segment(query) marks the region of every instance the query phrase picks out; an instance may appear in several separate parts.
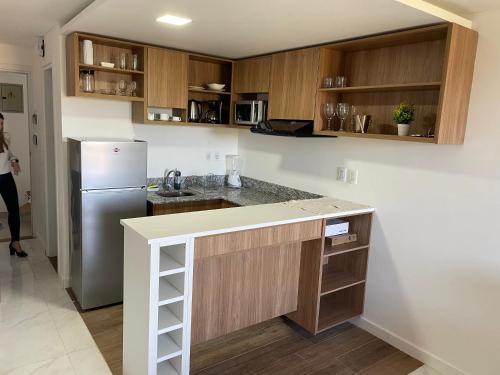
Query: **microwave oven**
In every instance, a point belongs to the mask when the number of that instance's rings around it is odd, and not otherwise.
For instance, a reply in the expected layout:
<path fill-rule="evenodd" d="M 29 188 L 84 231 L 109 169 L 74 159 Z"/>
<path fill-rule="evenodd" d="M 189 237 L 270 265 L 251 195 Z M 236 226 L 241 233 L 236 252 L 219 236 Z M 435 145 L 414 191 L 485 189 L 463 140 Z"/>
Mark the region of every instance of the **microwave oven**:
<path fill-rule="evenodd" d="M 235 118 L 235 123 L 243 125 L 256 125 L 262 121 L 266 121 L 267 103 L 268 102 L 260 100 L 256 101 L 248 100 L 242 101 L 237 101 L 235 105 L 235 112 L 234 110 Z"/>

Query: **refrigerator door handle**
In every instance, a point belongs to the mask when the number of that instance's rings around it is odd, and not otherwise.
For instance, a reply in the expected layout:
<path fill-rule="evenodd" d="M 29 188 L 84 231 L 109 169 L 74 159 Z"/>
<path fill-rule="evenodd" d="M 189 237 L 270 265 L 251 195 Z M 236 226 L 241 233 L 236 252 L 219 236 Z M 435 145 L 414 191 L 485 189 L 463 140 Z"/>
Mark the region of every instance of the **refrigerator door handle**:
<path fill-rule="evenodd" d="M 146 190 L 146 186 L 139 186 L 141 187 L 136 187 L 118 188 L 98 189 L 81 189 L 79 190 L 83 193 L 89 193 L 108 192 L 114 192 L 129 191 L 142 190 Z"/>

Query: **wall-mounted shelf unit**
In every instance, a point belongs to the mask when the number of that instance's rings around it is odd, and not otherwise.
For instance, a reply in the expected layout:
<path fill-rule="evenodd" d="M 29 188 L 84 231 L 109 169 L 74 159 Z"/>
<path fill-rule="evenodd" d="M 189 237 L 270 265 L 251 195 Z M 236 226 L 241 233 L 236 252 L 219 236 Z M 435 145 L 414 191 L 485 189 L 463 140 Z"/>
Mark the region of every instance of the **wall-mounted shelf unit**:
<path fill-rule="evenodd" d="M 268 118 L 314 120 L 314 133 L 326 136 L 442 144 L 462 144 L 464 139 L 478 36 L 477 32 L 452 23 L 445 23 L 301 49 L 239 60 L 232 60 L 156 47 L 75 32 L 67 37 L 68 95 L 132 101 L 132 121 L 139 124 L 172 125 L 185 125 L 188 120 L 188 100 L 206 101 L 222 101 L 224 116 L 216 127 L 248 128 L 234 124 L 234 107 L 237 100 L 268 100 Z M 329 131 L 322 107 L 328 102 L 336 104 L 342 102 L 355 106 L 357 113 L 371 115 L 372 122 L 367 133 L 353 133 L 351 117 L 346 120 L 347 131 L 338 132 L 338 118 L 333 121 L 333 128 Z M 401 102 L 408 102 L 416 106 L 415 120 L 411 125 L 410 136 L 398 136 L 392 116 L 393 108 Z M 129 69 L 105 68 L 98 65 L 100 61 L 115 61 L 120 52 L 139 55 L 139 69 L 135 71 Z M 103 93 L 122 79 L 128 82 L 135 80 L 138 84 L 137 97 L 110 95 Z M 80 90 L 79 76 L 80 70 L 94 70 L 96 79 L 96 93 L 85 93 Z M 95 59 L 93 66 L 83 64 L 80 44 L 85 39 L 93 40 Z M 324 77 L 346 76 L 348 87 L 334 88 L 322 88 Z M 148 121 L 148 114 L 158 107 L 171 116 L 169 121 Z M 204 90 L 208 83 L 222 83 L 226 85 L 224 91 Z M 172 116 L 180 116 L 181 122 L 170 121 Z M 205 127 L 197 122 L 194 126 Z"/>
<path fill-rule="evenodd" d="M 67 96 L 80 96 L 104 99 L 138 102 L 144 102 L 144 63 L 145 49 L 143 45 L 135 43 L 122 41 L 98 36 L 80 33 L 73 33 L 67 37 L 66 42 L 67 76 Z M 93 72 L 95 83 L 95 88 L 94 92 L 83 92 L 80 76 L 81 71 L 89 71 Z M 91 40 L 93 44 L 94 60 L 94 64 L 90 65 L 83 63 L 83 40 Z M 125 95 L 118 95 L 119 91 L 118 85 L 121 80 L 125 81 L 127 86 L 127 90 Z M 118 68 L 120 55 L 125 53 L 127 64 L 126 69 L 122 69 Z M 138 70 L 131 69 L 132 54 L 138 55 Z M 135 81 L 137 85 L 136 96 L 132 96 L 129 88 L 132 81 Z M 115 64 L 114 68 L 103 67 L 99 65 L 102 62 L 110 62 Z M 114 91 L 114 95 L 109 93 Z"/>
<path fill-rule="evenodd" d="M 455 24 L 444 24 L 364 38 L 323 46 L 320 50 L 320 77 L 316 96 L 315 133 L 328 136 L 347 137 L 447 144 L 463 144 L 478 33 Z M 358 113 L 371 115 L 372 121 L 367 134 L 353 133 L 350 118 L 346 123 L 348 131 L 340 132 L 327 130 L 327 122 L 323 114 L 323 107 L 326 102 L 338 103 L 342 102 L 355 106 Z M 401 137 L 397 136 L 397 128 L 392 119 L 392 109 L 403 101 L 416 105 L 415 121 L 411 126 L 410 136 Z M 336 88 L 321 88 L 324 78 L 344 75 L 347 79 L 348 87 Z M 433 138 L 422 138 L 429 134 L 436 134 Z M 334 128 L 338 128 L 337 120 Z"/>

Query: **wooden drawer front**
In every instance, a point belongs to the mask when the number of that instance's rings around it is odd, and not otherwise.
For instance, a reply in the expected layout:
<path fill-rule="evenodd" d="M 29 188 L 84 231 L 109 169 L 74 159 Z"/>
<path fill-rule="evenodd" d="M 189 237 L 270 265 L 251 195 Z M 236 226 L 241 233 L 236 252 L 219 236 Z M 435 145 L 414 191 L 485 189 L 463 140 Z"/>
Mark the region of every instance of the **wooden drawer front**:
<path fill-rule="evenodd" d="M 298 285 L 300 270 L 301 243 L 293 243 L 279 246 L 257 249 L 208 258 L 196 260 L 194 265 L 192 309 L 192 345 L 206 341 L 272 318 L 297 310 Z"/>
<path fill-rule="evenodd" d="M 288 224 L 231 233 L 204 237 L 201 237 L 195 240 L 195 259 L 199 259 L 212 256 L 226 254 L 234 252 L 267 247 L 290 242 L 305 241 L 322 237 L 322 220 L 315 220 L 300 223 Z"/>

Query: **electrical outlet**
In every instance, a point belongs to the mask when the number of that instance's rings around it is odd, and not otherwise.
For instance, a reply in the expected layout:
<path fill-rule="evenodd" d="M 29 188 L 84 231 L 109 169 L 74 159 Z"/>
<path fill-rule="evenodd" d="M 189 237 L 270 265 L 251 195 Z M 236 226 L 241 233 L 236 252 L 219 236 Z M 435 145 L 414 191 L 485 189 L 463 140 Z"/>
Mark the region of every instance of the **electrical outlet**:
<path fill-rule="evenodd" d="M 219 161 L 220 159 L 220 153 L 219 151 L 215 151 L 214 154 L 214 160 Z"/>
<path fill-rule="evenodd" d="M 337 180 L 341 182 L 347 182 L 347 168 L 343 167 L 338 167 L 337 170 Z"/>
<path fill-rule="evenodd" d="M 207 161 L 211 161 L 212 157 L 212 155 L 210 151 L 207 151 L 206 154 L 206 159 Z"/>
<path fill-rule="evenodd" d="M 358 170 L 356 169 L 348 169 L 347 172 L 347 182 L 350 184 L 357 184 L 358 182 Z"/>

